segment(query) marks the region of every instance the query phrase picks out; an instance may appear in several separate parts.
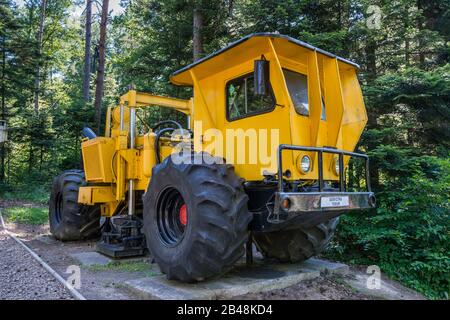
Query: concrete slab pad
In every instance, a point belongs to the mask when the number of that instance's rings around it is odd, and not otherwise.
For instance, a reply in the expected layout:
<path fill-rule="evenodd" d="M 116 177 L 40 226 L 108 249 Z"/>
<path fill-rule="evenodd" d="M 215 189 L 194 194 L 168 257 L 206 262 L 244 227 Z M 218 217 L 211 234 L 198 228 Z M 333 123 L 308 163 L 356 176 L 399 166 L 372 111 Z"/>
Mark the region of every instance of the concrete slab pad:
<path fill-rule="evenodd" d="M 69 255 L 77 261 L 82 265 L 86 266 L 99 265 L 107 265 L 112 262 L 113 262 L 113 260 L 99 253 L 95 252 L 83 252 L 79 253 L 76 253 Z"/>
<path fill-rule="evenodd" d="M 380 280 L 380 284 L 379 287 L 371 288 L 368 287 L 369 276 L 371 275 L 360 272 L 355 271 L 349 276 L 343 279 L 347 284 L 357 291 L 362 293 L 375 299 L 386 300 L 426 300 L 426 298 L 420 294 L 410 289 L 405 287 L 399 283 L 395 281 L 387 279 L 383 276 Z"/>
<path fill-rule="evenodd" d="M 168 281 L 164 275 L 151 278 L 145 278 L 130 280 L 124 283 L 125 288 L 143 299 L 172 300 L 198 300 L 225 299 L 249 293 L 253 293 L 269 291 L 277 289 L 282 289 L 296 284 L 301 281 L 313 279 L 319 277 L 321 272 L 344 274 L 349 271 L 346 265 L 333 263 L 323 260 L 315 259 L 311 259 L 303 263 L 299 264 L 263 264 L 258 261 L 254 266 L 247 267 L 240 262 L 232 271 L 220 278 L 196 284 L 186 284 L 175 281 Z"/>
<path fill-rule="evenodd" d="M 57 240 L 52 236 L 50 234 L 46 234 L 38 237 L 35 239 L 45 244 L 50 245 L 54 245 L 58 243 L 58 240 Z"/>
<path fill-rule="evenodd" d="M 151 257 L 147 255 L 146 256 L 134 257 L 118 259 L 113 259 L 106 256 L 100 253 L 92 251 L 93 252 L 88 252 L 76 253 L 69 255 L 77 261 L 82 265 L 87 266 L 98 265 L 102 266 L 107 265 L 110 263 L 118 264 L 125 263 L 140 263 L 138 262 L 150 263 Z"/>
<path fill-rule="evenodd" d="M 302 263 L 302 267 L 315 270 L 319 270 L 320 272 L 334 274 L 345 275 L 349 273 L 349 266 L 341 263 L 337 263 L 319 259 L 315 258 L 312 258 Z"/>

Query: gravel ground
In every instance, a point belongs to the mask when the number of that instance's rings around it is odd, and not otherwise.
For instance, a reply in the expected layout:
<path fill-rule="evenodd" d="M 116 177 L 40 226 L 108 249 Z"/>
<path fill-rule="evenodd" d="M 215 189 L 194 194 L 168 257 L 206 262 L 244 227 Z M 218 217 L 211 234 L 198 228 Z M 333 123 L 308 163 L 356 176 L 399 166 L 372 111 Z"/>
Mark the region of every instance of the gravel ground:
<path fill-rule="evenodd" d="M 54 278 L 23 248 L 3 230 L 0 225 L 0 300 L 63 300 L 72 299 L 72 297 L 65 287 Z"/>

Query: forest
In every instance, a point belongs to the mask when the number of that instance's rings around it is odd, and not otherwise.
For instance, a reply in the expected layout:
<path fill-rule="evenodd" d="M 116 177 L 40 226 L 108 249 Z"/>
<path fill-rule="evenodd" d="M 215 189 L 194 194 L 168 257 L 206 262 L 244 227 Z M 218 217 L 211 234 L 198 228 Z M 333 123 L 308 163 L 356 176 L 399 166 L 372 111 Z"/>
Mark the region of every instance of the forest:
<path fill-rule="evenodd" d="M 0 120 L 5 120 L 8 128 L 8 141 L 0 145 L 0 199 L 28 199 L 45 203 L 53 177 L 63 170 L 80 167 L 80 130 L 87 125 L 102 133 L 106 108 L 132 85 L 140 91 L 185 98 L 191 95 L 190 89 L 175 87 L 167 81 L 171 73 L 243 36 L 257 32 L 279 32 L 354 61 L 361 66 L 359 76 L 370 121 L 356 150 L 369 154 L 371 161 L 371 181 L 378 200 L 377 209 L 367 214 L 343 216 L 333 243 L 325 255 L 331 258 L 355 265 L 378 265 L 384 273 L 431 298 L 448 299 L 450 284 L 450 233 L 449 229 L 450 159 L 450 0 L 402 0 L 390 1 L 368 0 L 123 0 L 21 0 L 0 0 Z M 160 110 L 151 115 L 157 120 L 175 117 L 169 112 Z"/>

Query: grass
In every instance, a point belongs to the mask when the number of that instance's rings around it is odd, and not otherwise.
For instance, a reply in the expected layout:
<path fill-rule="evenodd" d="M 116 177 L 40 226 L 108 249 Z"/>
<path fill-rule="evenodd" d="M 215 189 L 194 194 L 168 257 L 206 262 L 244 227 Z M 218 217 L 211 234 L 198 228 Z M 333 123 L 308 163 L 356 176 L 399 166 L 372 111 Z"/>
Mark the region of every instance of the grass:
<path fill-rule="evenodd" d="M 0 195 L 1 199 L 8 200 L 23 200 L 32 202 L 43 205 L 48 203 L 49 199 L 49 192 L 48 188 L 42 187 L 26 187 L 22 188 L 18 188 L 15 190 L 4 191 L 0 190 Z"/>
<path fill-rule="evenodd" d="M 88 266 L 88 269 L 93 272 L 108 272 L 112 271 L 121 272 L 141 272 L 147 274 L 145 275 L 151 278 L 159 274 L 152 270 L 152 266 L 147 262 L 111 262 L 106 265 L 94 265 Z"/>
<path fill-rule="evenodd" d="M 12 208 L 7 208 L 2 211 L 6 219 L 10 222 L 35 225 L 39 225 L 47 223 L 48 219 L 48 208 L 23 207 L 10 207 Z"/>

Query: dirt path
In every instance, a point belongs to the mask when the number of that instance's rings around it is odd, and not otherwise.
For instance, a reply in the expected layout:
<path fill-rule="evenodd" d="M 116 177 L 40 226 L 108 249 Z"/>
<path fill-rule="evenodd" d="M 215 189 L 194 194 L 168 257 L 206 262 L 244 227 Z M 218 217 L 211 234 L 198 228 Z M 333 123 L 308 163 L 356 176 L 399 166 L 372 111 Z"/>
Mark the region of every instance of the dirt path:
<path fill-rule="evenodd" d="M 78 266 L 81 270 L 81 287 L 78 291 L 87 299 L 106 300 L 127 300 L 136 298 L 121 287 L 122 282 L 136 278 L 140 278 L 145 276 L 147 270 L 127 271 L 127 264 L 122 269 L 115 266 L 107 266 L 103 267 L 95 266 L 90 267 L 81 265 L 71 255 L 83 252 L 95 252 L 95 241 L 71 242 L 60 242 L 48 235 L 39 235 L 27 241 L 27 244 L 61 275 L 64 275 L 68 267 L 73 266 Z M 148 270 L 151 270 L 151 265 L 148 263 Z"/>
<path fill-rule="evenodd" d="M 78 253 L 95 251 L 95 241 L 75 242 L 64 243 L 56 240 L 49 235 L 48 224 L 39 226 L 23 224 L 7 223 L 7 228 L 25 241 L 27 245 L 64 278 L 68 276 L 66 272 L 69 266 L 79 266 L 81 270 L 81 285 L 80 293 L 88 299 L 126 300 L 139 298 L 132 293 L 125 289 L 122 283 L 129 280 L 160 275 L 157 266 L 149 263 L 148 258 L 144 261 L 111 266 L 95 267 L 80 266 L 72 255 Z M 284 289 L 255 294 L 249 294 L 234 298 L 239 299 L 274 300 L 278 299 L 295 300 L 356 300 L 379 299 L 424 299 L 422 296 L 386 278 L 382 278 L 382 288 L 378 290 L 368 290 L 366 284 L 367 276 L 362 269 L 352 268 L 348 276 L 328 276 L 324 275 L 318 279 L 303 281 L 293 286 Z M 70 295 L 61 284 L 50 275 L 22 248 L 4 233 L 0 230 L 0 300 L 5 299 L 71 299 Z M 17 206 L 21 202 L 7 203 L 0 201 L 0 207 Z M 34 204 L 25 203 L 29 206 Z"/>
<path fill-rule="evenodd" d="M 40 225 L 36 225 L 17 223 L 11 222 L 5 219 L 6 228 L 24 242 L 62 277 L 65 279 L 70 275 L 66 273 L 69 267 L 75 266 L 80 267 L 81 275 L 81 288 L 79 292 L 88 299 L 105 299 L 103 300 L 115 299 L 126 300 L 135 298 L 120 287 L 121 282 L 135 278 L 144 276 L 143 272 L 126 272 L 104 270 L 93 270 L 84 266 L 80 266 L 78 262 L 73 259 L 71 255 L 75 253 L 95 251 L 95 241 L 66 242 L 64 243 L 56 240 L 50 234 L 48 224 Z M 11 268 L 19 268 L 22 263 L 15 253 L 10 257 L 3 258 L 2 246 L 0 246 L 0 287 L 3 288 L 3 284 L 11 289 L 4 289 L 12 292 L 11 298 L 0 288 L 0 300 L 5 299 L 31 299 L 26 295 L 17 287 L 9 284 L 9 281 L 15 282 L 14 275 L 3 271 L 3 264 L 7 265 Z M 11 207 L 42 207 L 42 205 L 27 201 L 15 200 L 8 200 L 0 199 L 0 209 L 5 209 Z M 16 242 L 4 234 L 2 239 L 10 242 L 3 245 L 6 247 Z M 56 297 L 42 298 L 45 299 L 59 299 Z M 44 281 L 39 285 L 45 289 Z M 52 290 L 52 285 L 48 284 L 49 290 Z M 3 283 L 2 279 L 8 280 Z M 14 247 L 19 246 L 23 250 L 17 243 Z M 34 273 L 29 276 L 34 277 Z M 30 260 L 25 263 L 31 263 Z"/>
<path fill-rule="evenodd" d="M 61 283 L 60 283 L 41 266 L 31 255 L 6 233 L 0 224 L 0 300 L 49 300 L 66 300 L 73 298 Z"/>
<path fill-rule="evenodd" d="M 331 277 L 323 276 L 317 279 L 303 281 L 294 286 L 279 290 L 275 290 L 256 294 L 249 294 L 242 296 L 235 297 L 235 299 L 254 300 L 370 300 L 371 296 L 358 292 L 345 284 L 341 277 L 335 276 Z"/>
<path fill-rule="evenodd" d="M 350 268 L 349 274 L 344 276 L 331 276 L 323 275 L 318 279 L 302 281 L 296 285 L 284 289 L 254 294 L 250 294 L 234 298 L 237 299 L 270 300 L 425 300 L 425 297 L 418 293 L 403 286 L 399 283 L 388 279 L 382 275 L 380 288 L 374 289 L 368 289 L 366 284 L 368 275 L 356 268 Z"/>

